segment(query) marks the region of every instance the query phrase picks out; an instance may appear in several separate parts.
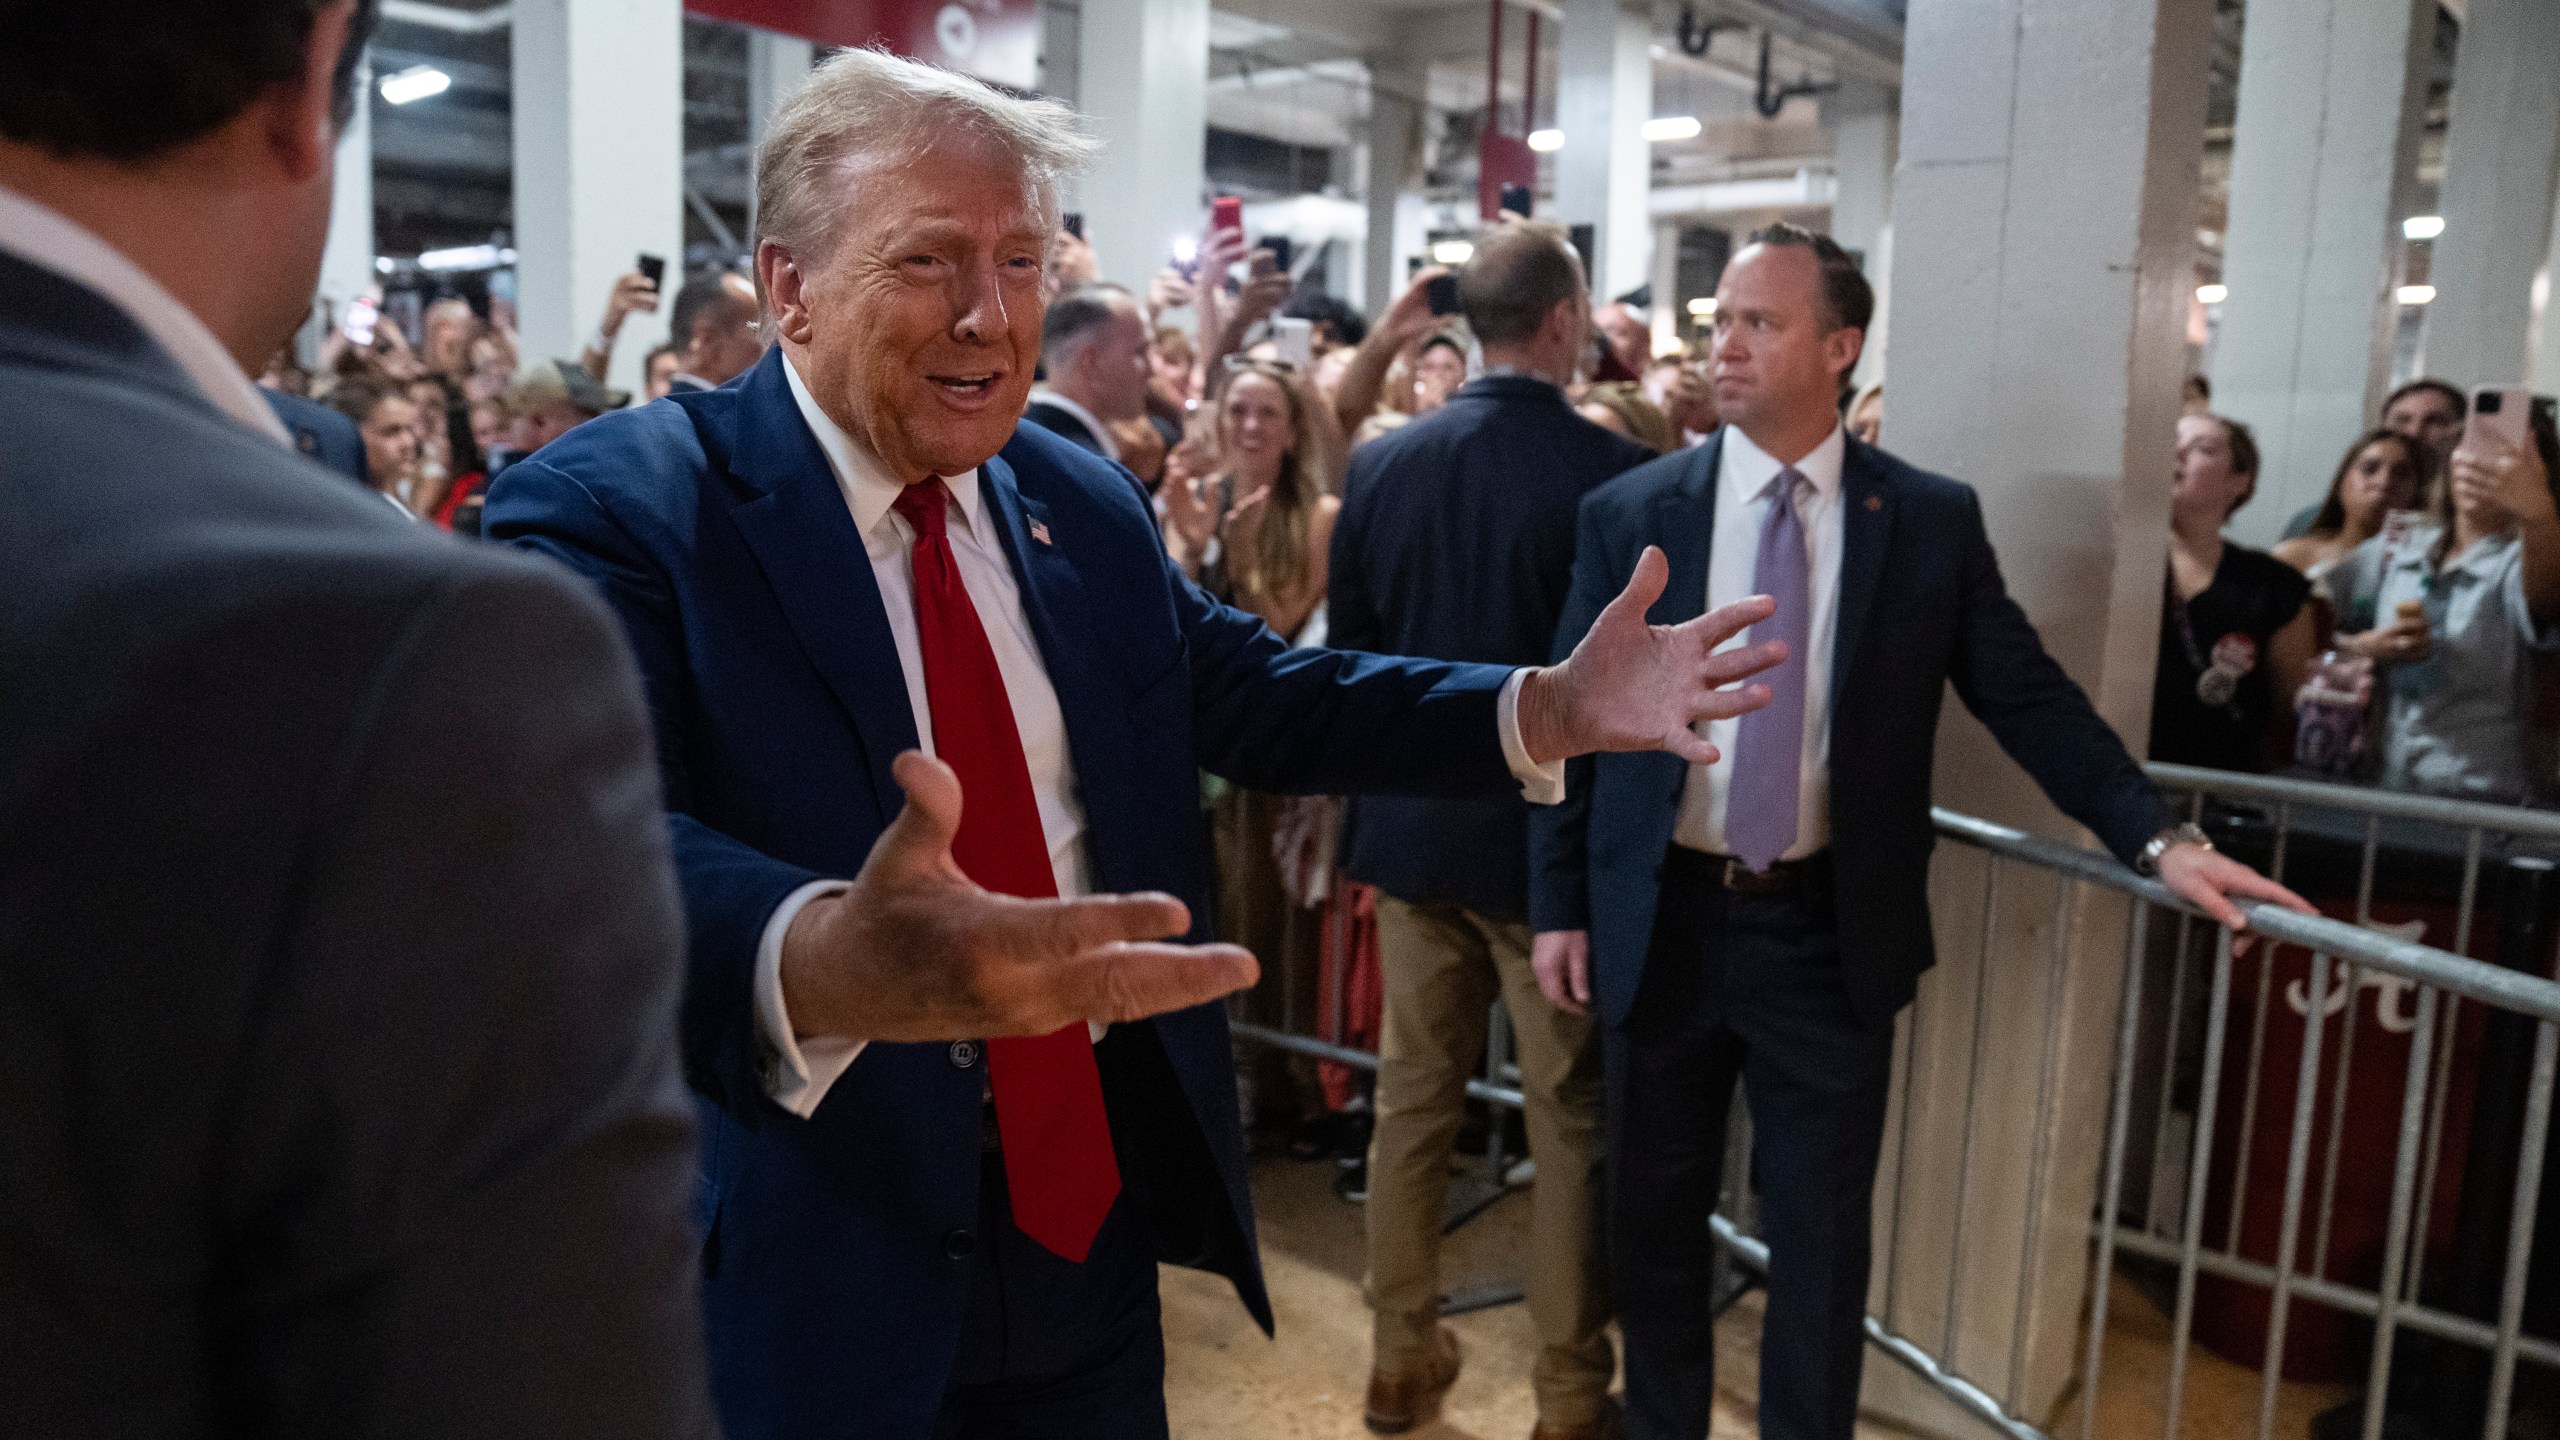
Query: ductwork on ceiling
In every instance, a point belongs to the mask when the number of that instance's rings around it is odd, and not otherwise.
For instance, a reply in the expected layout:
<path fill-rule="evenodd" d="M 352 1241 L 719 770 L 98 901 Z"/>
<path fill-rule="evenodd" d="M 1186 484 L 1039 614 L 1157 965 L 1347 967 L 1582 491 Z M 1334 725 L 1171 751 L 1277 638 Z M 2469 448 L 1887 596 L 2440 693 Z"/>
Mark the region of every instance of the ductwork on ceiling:
<path fill-rule="evenodd" d="M 502 3 L 483 9 L 465 9 L 417 0 L 382 0 L 380 11 L 382 18 L 458 34 L 475 35 L 486 34 L 507 28 L 512 24 L 512 3 Z"/>

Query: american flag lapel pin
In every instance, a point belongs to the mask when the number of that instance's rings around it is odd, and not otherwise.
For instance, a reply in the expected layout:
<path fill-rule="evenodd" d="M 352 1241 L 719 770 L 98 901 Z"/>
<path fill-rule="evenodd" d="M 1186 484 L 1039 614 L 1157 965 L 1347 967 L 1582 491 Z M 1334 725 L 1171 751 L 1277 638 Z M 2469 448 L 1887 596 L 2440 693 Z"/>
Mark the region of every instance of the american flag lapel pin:
<path fill-rule="evenodd" d="M 1042 521 L 1032 520 L 1029 525 L 1029 533 L 1036 542 L 1044 546 L 1051 546 L 1053 542 L 1048 527 Z"/>

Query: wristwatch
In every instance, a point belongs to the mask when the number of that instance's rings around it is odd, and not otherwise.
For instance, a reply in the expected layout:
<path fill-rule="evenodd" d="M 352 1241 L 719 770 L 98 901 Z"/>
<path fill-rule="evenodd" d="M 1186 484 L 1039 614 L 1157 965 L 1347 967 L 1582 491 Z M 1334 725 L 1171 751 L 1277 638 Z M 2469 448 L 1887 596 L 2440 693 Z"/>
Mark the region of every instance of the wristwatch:
<path fill-rule="evenodd" d="M 2146 878 L 2158 875 L 2161 859 L 2168 849 L 2177 845 L 2192 845 L 2209 852 L 2215 849 L 2206 832 L 2193 822 L 2184 822 L 2161 831 L 2145 844 L 2136 859 L 2134 869 Z"/>

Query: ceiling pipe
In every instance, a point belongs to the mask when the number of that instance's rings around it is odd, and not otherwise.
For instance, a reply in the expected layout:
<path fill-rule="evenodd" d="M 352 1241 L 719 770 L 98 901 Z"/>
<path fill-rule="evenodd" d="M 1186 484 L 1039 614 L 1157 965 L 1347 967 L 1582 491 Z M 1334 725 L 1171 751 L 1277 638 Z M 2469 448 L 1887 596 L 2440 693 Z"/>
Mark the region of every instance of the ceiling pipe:
<path fill-rule="evenodd" d="M 380 11 L 381 18 L 457 34 L 482 35 L 508 28 L 512 23 L 512 3 L 504 3 L 482 10 L 466 10 L 419 0 L 381 0 Z"/>

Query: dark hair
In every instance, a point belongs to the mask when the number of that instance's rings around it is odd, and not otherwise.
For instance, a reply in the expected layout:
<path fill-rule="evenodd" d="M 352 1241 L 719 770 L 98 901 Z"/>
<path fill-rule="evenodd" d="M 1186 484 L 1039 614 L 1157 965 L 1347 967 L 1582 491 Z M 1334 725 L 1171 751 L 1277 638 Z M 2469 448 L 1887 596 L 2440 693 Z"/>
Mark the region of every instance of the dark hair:
<path fill-rule="evenodd" d="M 1310 284 L 1299 288 L 1280 309 L 1279 314 L 1286 318 L 1307 320 L 1316 325 L 1329 325 L 1342 343 L 1356 346 L 1364 341 L 1368 332 L 1368 324 L 1364 317 L 1344 300 Z"/>
<path fill-rule="evenodd" d="M 1042 350 L 1043 363 L 1053 374 L 1069 350 L 1081 345 L 1118 313 L 1113 301 L 1133 297 L 1128 288 L 1108 281 L 1099 281 L 1066 290 L 1049 303 L 1043 319 Z"/>
<path fill-rule="evenodd" d="M 2203 374 L 2190 372 L 2186 377 L 2184 383 L 2185 392 L 2195 398 L 2209 402 L 2212 397 L 2212 387 L 2208 378 Z"/>
<path fill-rule="evenodd" d="M 87 0 L 83 3 L 12 5 L 6 19 L 7 41 L 0 45 L 0 137 L 41 148 L 61 158 L 144 161 L 205 135 L 232 121 L 271 87 L 300 78 L 313 23 L 334 0 L 238 0 L 220 5 L 169 0 Z M 354 113 L 356 70 L 375 20 L 376 0 L 355 0 L 346 38 L 333 70 L 332 117 L 341 130 Z"/>
<path fill-rule="evenodd" d="M 2226 518 L 2245 506 L 2254 495 L 2262 464 L 2261 452 L 2251 429 L 2244 423 L 2218 413 L 2200 412 L 2196 418 L 2209 419 L 2223 428 L 2231 455 L 2231 467 L 2234 473 L 2249 477 L 2250 485 L 2226 512 Z"/>
<path fill-rule="evenodd" d="M 2375 428 L 2359 436 L 2344 452 L 2320 510 L 2305 534 L 2315 537 L 2334 536 L 2343 530 L 2346 518 L 2342 496 L 2343 482 L 2366 449 L 2375 444 L 2390 443 L 2399 445 L 2412 465 L 2416 481 L 2423 492 L 2433 464 L 2433 456 L 2423 442 L 2387 429 Z"/>
<path fill-rule="evenodd" d="M 1488 346 L 1524 343 L 1534 338 L 1554 307 L 1585 292 L 1581 262 L 1563 228 L 1549 221 L 1526 221 L 1497 226 L 1476 239 L 1473 254 L 1459 276 L 1459 308 L 1480 344 Z"/>
<path fill-rule="evenodd" d="M 1873 318 L 1874 292 L 1854 257 L 1829 236 L 1781 221 L 1751 233 L 1747 244 L 1811 249 L 1819 265 L 1822 293 L 1831 328 L 1868 329 Z"/>
<path fill-rule="evenodd" d="M 351 377 L 342 380 L 333 388 L 327 400 L 328 405 L 360 426 L 366 423 L 376 408 L 390 400 L 413 400 L 406 386 L 370 377 Z"/>
<path fill-rule="evenodd" d="M 669 312 L 668 345 L 680 353 L 688 349 L 692 343 L 696 326 L 703 316 L 730 307 L 751 311 L 755 308 L 753 300 L 740 300 L 729 294 L 726 283 L 736 272 L 714 269 L 686 282 L 676 294 Z"/>
<path fill-rule="evenodd" d="M 2382 408 L 2384 415 L 2403 399 L 2415 393 L 2431 391 L 2445 397 L 2453 407 L 2454 417 L 2458 420 L 2468 418 L 2469 400 L 2461 389 L 2446 381 L 2434 378 L 2420 378 L 2404 384 L 2389 393 Z"/>

